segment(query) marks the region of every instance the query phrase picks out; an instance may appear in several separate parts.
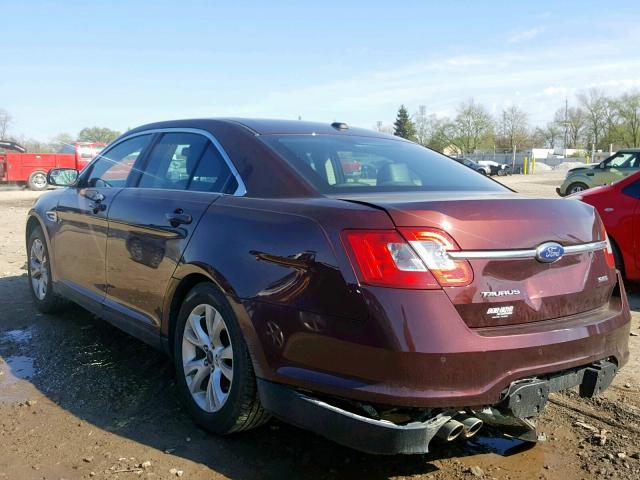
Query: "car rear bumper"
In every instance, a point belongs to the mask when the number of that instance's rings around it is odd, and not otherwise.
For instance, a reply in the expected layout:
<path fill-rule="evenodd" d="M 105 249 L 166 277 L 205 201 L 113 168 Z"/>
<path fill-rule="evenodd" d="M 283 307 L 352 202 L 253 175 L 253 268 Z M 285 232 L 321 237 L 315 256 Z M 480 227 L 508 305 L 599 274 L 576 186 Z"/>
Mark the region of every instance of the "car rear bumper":
<path fill-rule="evenodd" d="M 322 394 L 379 404 L 409 407 L 465 408 L 496 404 L 505 389 L 514 381 L 555 373 L 609 359 L 619 367 L 627 363 L 630 315 L 624 287 L 620 284 L 619 291 L 606 305 L 598 309 L 569 317 L 520 325 L 472 329 L 463 322 L 444 292 L 395 291 L 393 300 L 384 296 L 393 294 L 386 289 L 369 292 L 371 302 L 378 300 L 371 322 L 378 326 L 391 346 L 383 347 L 360 343 L 356 337 L 351 341 L 315 332 L 301 331 L 290 333 L 277 357 L 273 356 L 269 368 L 259 370 L 258 375 L 266 379 Z M 285 310 L 271 313 L 286 321 Z"/>
<path fill-rule="evenodd" d="M 557 187 L 555 190 L 557 194 L 561 197 L 567 196 L 566 195 L 566 193 L 563 193 L 563 189 L 562 191 L 561 187 Z"/>
<path fill-rule="evenodd" d="M 286 422 L 317 433 L 337 443 L 369 453 L 378 454 L 412 454 L 427 453 L 431 442 L 448 420 L 455 417 L 456 412 L 438 413 L 423 421 L 417 421 L 401 424 L 374 418 L 347 410 L 331 403 L 331 400 L 323 400 L 285 385 L 258 379 L 258 390 L 263 407 L 275 416 Z M 554 375 L 524 382 L 513 382 L 504 393 L 497 407 L 502 414 L 509 417 L 526 418 L 538 415 L 545 407 L 549 393 L 579 386 L 581 396 L 590 397 L 606 389 L 614 378 L 617 369 L 614 363 L 603 361 L 581 368 L 568 370 Z"/>

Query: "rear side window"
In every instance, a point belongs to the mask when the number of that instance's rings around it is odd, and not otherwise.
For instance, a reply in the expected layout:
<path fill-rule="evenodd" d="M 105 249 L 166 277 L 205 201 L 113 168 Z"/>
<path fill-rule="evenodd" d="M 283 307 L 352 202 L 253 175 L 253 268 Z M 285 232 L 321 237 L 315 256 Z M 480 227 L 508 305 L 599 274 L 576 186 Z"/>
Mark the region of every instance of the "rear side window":
<path fill-rule="evenodd" d="M 231 172 L 218 150 L 207 138 L 202 135 L 191 133 L 165 133 L 154 146 L 150 153 L 139 183 L 139 188 L 153 188 L 227 193 L 227 187 L 231 182 Z"/>
<path fill-rule="evenodd" d="M 329 135 L 274 135 L 259 137 L 290 164 L 321 193 L 391 192 L 400 191 L 452 191 L 465 190 L 488 191 L 504 191 L 505 187 L 445 156 L 415 144 L 393 139 Z"/>

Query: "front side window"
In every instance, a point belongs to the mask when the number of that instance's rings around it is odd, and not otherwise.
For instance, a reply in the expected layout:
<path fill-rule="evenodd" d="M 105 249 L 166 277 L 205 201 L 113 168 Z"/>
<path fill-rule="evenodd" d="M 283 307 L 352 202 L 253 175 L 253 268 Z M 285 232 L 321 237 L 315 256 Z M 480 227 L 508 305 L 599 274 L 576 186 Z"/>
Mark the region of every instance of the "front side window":
<path fill-rule="evenodd" d="M 266 135 L 259 137 L 288 162 L 321 193 L 331 194 L 339 193 L 454 190 L 505 191 L 504 187 L 458 162 L 438 153 L 415 144 L 393 139 L 329 135 Z"/>
<path fill-rule="evenodd" d="M 128 177 L 137 159 L 143 150 L 150 143 L 151 135 L 140 135 L 119 143 L 97 158 L 91 165 L 89 173 L 85 180 L 88 187 L 105 188 L 109 188 L 124 187 Z"/>
<path fill-rule="evenodd" d="M 604 168 L 632 168 L 636 167 L 636 154 L 628 152 L 620 152 L 604 162 Z"/>
<path fill-rule="evenodd" d="M 151 151 L 139 184 L 139 188 L 152 188 L 232 193 L 227 188 L 231 183 L 231 172 L 218 150 L 207 138 L 200 134 L 176 132 L 164 134 Z"/>

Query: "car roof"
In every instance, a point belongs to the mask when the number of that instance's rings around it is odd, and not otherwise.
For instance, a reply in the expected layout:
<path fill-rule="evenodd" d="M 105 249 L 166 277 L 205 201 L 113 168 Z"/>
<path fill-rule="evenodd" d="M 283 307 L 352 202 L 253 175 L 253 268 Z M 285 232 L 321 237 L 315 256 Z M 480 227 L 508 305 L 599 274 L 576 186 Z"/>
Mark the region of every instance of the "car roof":
<path fill-rule="evenodd" d="M 336 128 L 330 123 L 302 121 L 296 120 L 241 118 L 196 118 L 192 119 L 176 120 L 157 122 L 140 126 L 126 133 L 125 136 L 131 133 L 152 129 L 167 128 L 198 128 L 208 130 L 222 124 L 246 129 L 257 135 L 292 134 L 313 134 L 324 135 L 328 134 L 350 136 L 362 136 L 391 139 L 405 141 L 401 138 L 396 136 L 372 130 L 349 126 L 346 124 L 337 122 L 333 125 L 344 125 L 347 128 Z"/>

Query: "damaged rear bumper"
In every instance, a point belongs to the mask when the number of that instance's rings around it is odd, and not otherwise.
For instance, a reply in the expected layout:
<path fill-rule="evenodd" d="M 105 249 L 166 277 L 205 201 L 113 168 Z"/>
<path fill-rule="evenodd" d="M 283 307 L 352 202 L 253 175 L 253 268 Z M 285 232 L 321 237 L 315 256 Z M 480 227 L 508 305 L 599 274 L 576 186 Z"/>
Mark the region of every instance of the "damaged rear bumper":
<path fill-rule="evenodd" d="M 276 417 L 290 424 L 312 431 L 338 443 L 364 452 L 376 454 L 417 454 L 429 452 L 431 443 L 441 429 L 456 416 L 465 413 L 457 409 L 437 409 L 432 411 L 427 420 L 397 424 L 387 420 L 373 418 L 349 411 L 288 386 L 258 378 L 258 390 L 263 407 Z M 617 371 L 617 365 L 607 359 L 585 366 L 542 377 L 515 381 L 504 391 L 500 402 L 492 406 L 464 410 L 486 423 L 499 427 L 508 435 L 535 442 L 537 437 L 532 420 L 543 411 L 550 393 L 578 387 L 581 396 L 590 397 L 600 393 L 610 385 Z"/>

